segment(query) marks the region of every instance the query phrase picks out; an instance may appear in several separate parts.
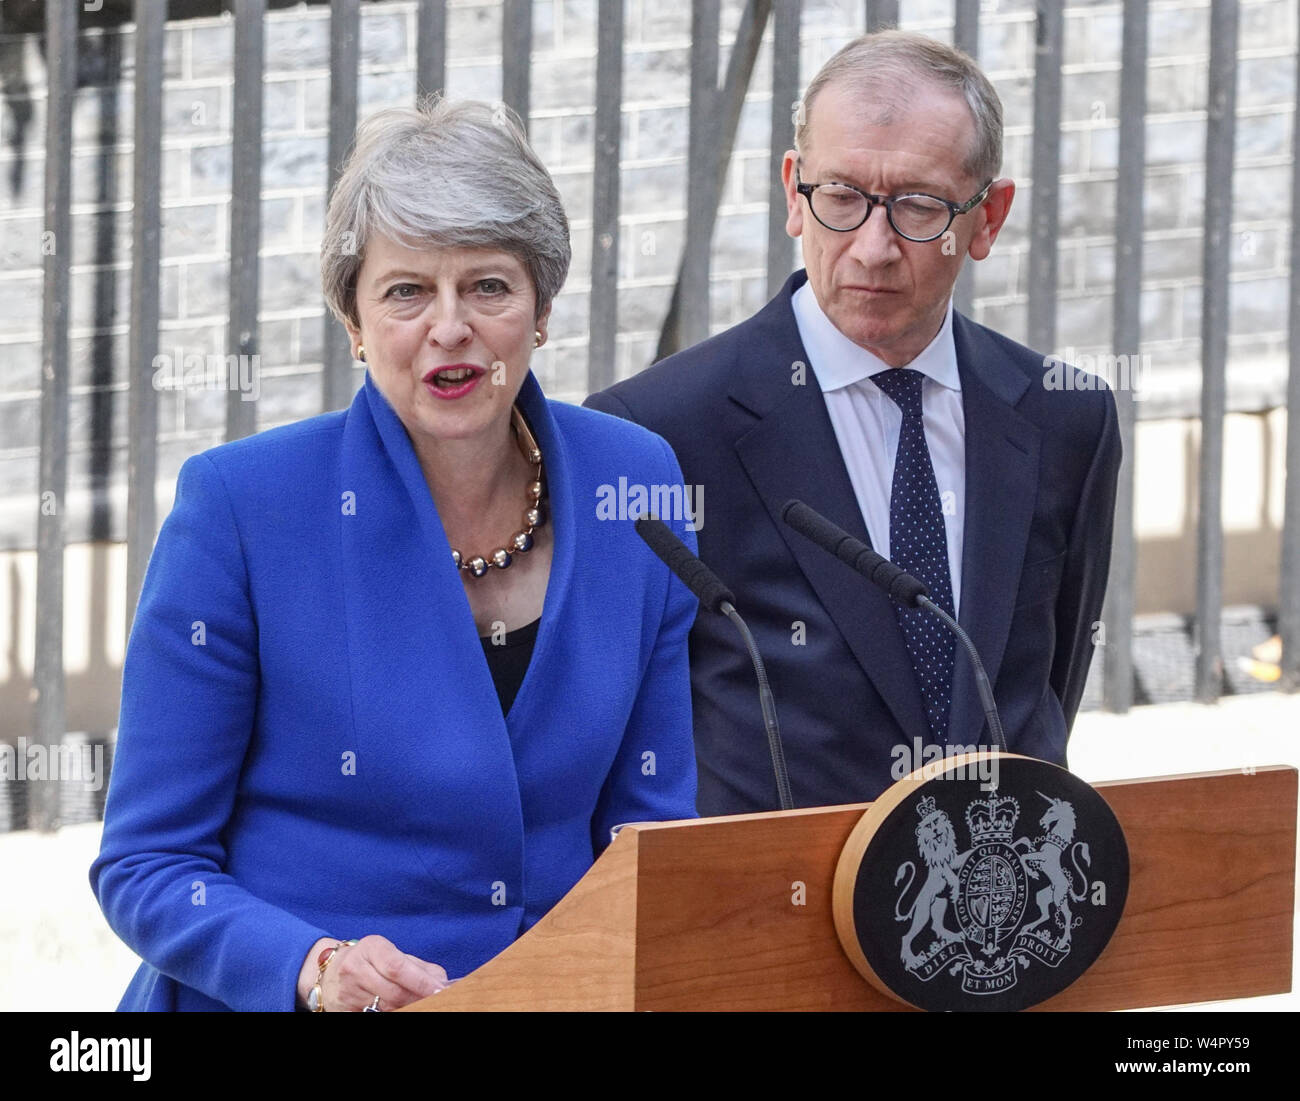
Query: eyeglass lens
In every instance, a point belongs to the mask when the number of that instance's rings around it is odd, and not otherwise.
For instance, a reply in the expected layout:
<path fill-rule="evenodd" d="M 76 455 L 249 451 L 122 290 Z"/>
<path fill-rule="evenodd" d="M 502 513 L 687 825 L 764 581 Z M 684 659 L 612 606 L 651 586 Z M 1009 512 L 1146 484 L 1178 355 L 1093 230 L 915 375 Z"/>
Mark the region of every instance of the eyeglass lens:
<path fill-rule="evenodd" d="M 896 230 L 906 236 L 921 238 L 936 236 L 944 231 L 950 221 L 950 212 L 947 206 L 935 198 L 922 195 L 906 195 L 895 199 L 892 206 L 891 219 Z M 811 197 L 816 215 L 832 229 L 854 229 L 866 219 L 870 200 L 853 189 L 834 185 L 823 185 L 814 190 Z"/>

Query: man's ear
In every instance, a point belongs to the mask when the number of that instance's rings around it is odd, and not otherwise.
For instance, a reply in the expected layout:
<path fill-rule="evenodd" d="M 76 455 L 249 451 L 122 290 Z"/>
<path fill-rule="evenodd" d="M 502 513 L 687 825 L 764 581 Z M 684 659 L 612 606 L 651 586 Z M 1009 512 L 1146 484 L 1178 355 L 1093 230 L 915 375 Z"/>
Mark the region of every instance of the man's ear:
<path fill-rule="evenodd" d="M 971 258 L 978 261 L 988 256 L 997 237 L 1009 214 L 1015 192 L 1015 183 L 1010 179 L 998 179 L 990 187 L 988 195 L 976 212 L 981 220 L 968 249 Z"/>
<path fill-rule="evenodd" d="M 796 165 L 799 154 L 794 150 L 788 150 L 784 156 L 782 166 L 782 180 L 787 202 L 787 214 L 786 233 L 792 238 L 799 238 L 802 233 L 804 208 L 796 188 Z"/>

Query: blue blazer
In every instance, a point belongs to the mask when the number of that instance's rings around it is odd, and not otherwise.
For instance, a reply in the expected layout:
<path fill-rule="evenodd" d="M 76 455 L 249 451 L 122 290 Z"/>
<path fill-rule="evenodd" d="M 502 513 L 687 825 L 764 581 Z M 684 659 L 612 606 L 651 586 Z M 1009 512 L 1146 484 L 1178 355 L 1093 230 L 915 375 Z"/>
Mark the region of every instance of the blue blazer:
<path fill-rule="evenodd" d="M 700 554 L 734 590 L 766 660 L 782 729 L 793 797 L 800 807 L 872 800 L 894 780 L 902 749 L 931 743 L 919 687 L 893 607 L 885 594 L 783 523 L 779 512 L 789 498 L 801 499 L 865 542 L 869 537 L 819 387 L 809 370 L 802 385 L 792 384 L 795 363 L 808 363 L 789 300 L 807 276 L 800 270 L 758 315 L 587 400 L 595 408 L 627 417 L 663 436 L 674 449 L 688 482 L 706 485 L 710 504 L 699 538 Z M 1082 696 L 1107 579 L 1120 444 L 1113 394 L 1070 368 L 1071 389 L 1046 387 L 1044 357 L 955 313 L 953 328 L 964 410 L 966 489 L 960 620 L 982 654 L 1012 751 L 1064 764 L 1068 733 Z M 700 813 L 711 815 L 775 809 L 777 801 L 748 659 L 718 616 L 700 616 L 692 632 L 691 649 Z M 958 645 L 947 743 L 990 745 L 972 668 Z"/>
<path fill-rule="evenodd" d="M 89 878 L 112 929 L 145 960 L 124 996 L 122 1010 L 292 1010 L 300 967 L 315 940 L 378 934 L 457 977 L 481 965 L 533 925 L 586 872 L 618 823 L 693 817 L 695 784 L 686 642 L 696 601 L 640 541 L 629 521 L 597 518 L 602 484 L 681 484 L 680 468 L 662 439 L 619 419 L 546 400 L 530 373 L 518 398 L 545 456 L 554 553 L 539 634 L 527 676 L 504 719 L 451 551 L 411 443 L 395 412 L 368 378 L 349 408 L 223 445 L 186 460 L 144 582 L 125 661 L 120 721 L 101 848 Z M 671 526 L 693 547 L 695 538 L 679 521 Z"/>

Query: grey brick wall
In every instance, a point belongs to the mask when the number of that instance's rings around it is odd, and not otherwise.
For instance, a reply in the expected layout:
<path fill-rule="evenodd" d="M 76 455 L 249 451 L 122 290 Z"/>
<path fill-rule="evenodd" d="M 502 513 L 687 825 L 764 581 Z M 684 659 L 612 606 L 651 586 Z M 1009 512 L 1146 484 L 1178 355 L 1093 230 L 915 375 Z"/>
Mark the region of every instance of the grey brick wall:
<path fill-rule="evenodd" d="M 130 29 L 83 34 L 74 127 L 74 261 L 72 285 L 72 501 L 97 484 L 121 487 L 126 465 L 125 391 L 130 372 L 152 368 L 125 362 L 130 270 L 132 35 Z M 266 38 L 260 428 L 318 413 L 323 320 L 317 273 L 328 121 L 328 12 L 318 7 L 271 13 Z M 161 351 L 224 352 L 230 173 L 232 23 L 226 17 L 171 24 L 166 32 Z M 1289 0 L 1242 0 L 1229 370 L 1234 392 L 1276 393 L 1284 368 L 1297 6 Z M 1198 358 L 1208 0 L 1154 0 L 1151 7 L 1144 335 L 1154 377 L 1194 398 Z M 690 5 L 627 0 L 618 374 L 631 375 L 651 359 L 684 241 Z M 44 66 L 38 42 L 28 35 L 0 37 L 0 498 L 0 548 L 33 545 L 37 465 L 44 99 Z M 1116 0 L 1068 5 L 1062 130 L 1059 349 L 1104 353 L 1111 320 L 1121 5 Z M 542 384 L 555 396 L 578 401 L 585 393 L 596 0 L 535 0 L 531 134 L 565 198 L 573 225 L 574 269 L 553 313 L 552 341 L 534 359 Z M 1010 221 L 990 258 L 976 268 L 976 318 L 1017 338 L 1024 338 L 1034 18 L 1033 0 L 983 0 L 980 56 L 1005 101 L 1007 128 L 1005 172 L 1021 185 Z M 768 43 L 759 58 L 724 189 L 714 244 L 712 320 L 716 329 L 737 323 L 764 303 L 771 57 Z M 410 1 L 363 5 L 361 111 L 409 100 L 414 88 L 415 14 Z M 500 0 L 451 0 L 448 92 L 493 99 L 500 95 Z M 170 479 L 185 456 L 220 441 L 224 394 L 168 392 L 160 401 L 160 477 Z M 860 0 L 805 0 L 801 62 L 805 82 L 829 54 L 862 30 Z M 950 40 L 950 0 L 903 0 L 903 26 Z M 68 538 L 121 538 L 121 508 L 70 513 Z M 723 34 L 729 43 L 744 4 L 725 0 Z"/>

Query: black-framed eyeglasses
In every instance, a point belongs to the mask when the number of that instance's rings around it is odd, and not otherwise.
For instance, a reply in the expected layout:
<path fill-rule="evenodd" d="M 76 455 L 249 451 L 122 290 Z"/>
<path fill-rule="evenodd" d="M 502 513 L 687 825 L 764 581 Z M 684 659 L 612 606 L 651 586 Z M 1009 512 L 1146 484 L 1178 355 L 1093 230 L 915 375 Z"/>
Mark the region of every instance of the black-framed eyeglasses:
<path fill-rule="evenodd" d="M 910 241 L 922 243 L 937 239 L 947 231 L 955 217 L 968 212 L 984 201 L 994 180 L 990 179 L 976 195 L 962 205 L 924 193 L 910 193 L 894 196 L 883 196 L 866 193 L 850 185 L 840 183 L 808 184 L 802 182 L 796 166 L 796 191 L 805 197 L 814 216 L 825 227 L 836 232 L 851 232 L 865 223 L 876 205 L 884 206 L 889 224 L 901 236 Z"/>

